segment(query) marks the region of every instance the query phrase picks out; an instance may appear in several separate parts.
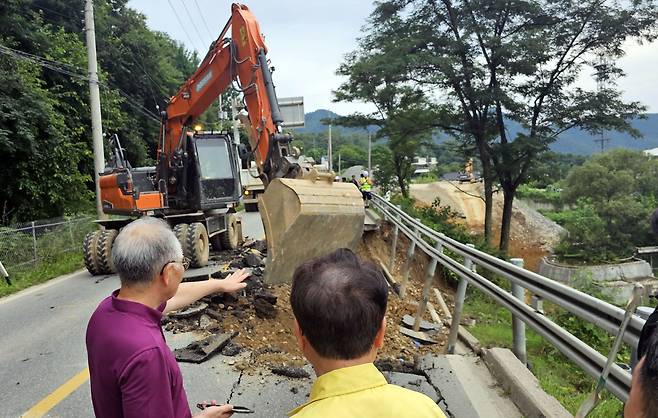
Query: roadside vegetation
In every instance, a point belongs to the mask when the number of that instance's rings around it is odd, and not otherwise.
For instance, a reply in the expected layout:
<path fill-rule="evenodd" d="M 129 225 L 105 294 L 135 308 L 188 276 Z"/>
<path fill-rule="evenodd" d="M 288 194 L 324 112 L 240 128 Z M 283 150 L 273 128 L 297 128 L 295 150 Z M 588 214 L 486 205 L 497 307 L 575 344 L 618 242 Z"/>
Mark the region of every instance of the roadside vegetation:
<path fill-rule="evenodd" d="M 0 276 L 0 297 L 10 294 L 61 275 L 74 271 L 83 267 L 82 251 L 81 244 L 86 233 L 96 228 L 91 216 L 80 216 L 75 218 L 63 219 L 54 219 L 31 223 L 18 224 L 13 227 L 0 227 L 0 259 L 10 275 L 13 285 L 9 285 Z"/>
<path fill-rule="evenodd" d="M 573 414 L 596 385 L 596 381 L 581 370 L 563 355 L 555 347 L 528 328 L 526 334 L 528 360 L 532 372 L 538 379 L 542 388 L 555 398 Z M 512 348 L 512 317 L 509 311 L 503 308 L 478 290 L 469 286 L 464 308 L 464 316 L 475 320 L 475 325 L 468 327 L 469 331 L 477 338 L 484 347 L 501 347 Z M 501 252 L 488 246 L 483 236 L 470 234 L 458 221 L 456 214 L 436 201 L 432 206 L 418 206 L 413 200 L 396 196 L 391 200 L 411 216 L 418 218 L 426 225 L 461 242 L 475 244 L 477 248 L 499 257 L 505 257 Z M 547 316 L 559 325 L 601 353 L 607 355 L 615 338 L 596 326 L 578 318 L 555 305 L 545 302 L 544 307 Z M 589 417 L 606 418 L 622 415 L 623 404 L 608 392 L 604 392 L 603 399 Z M 574 287 L 597 298 L 606 299 L 587 277 L 581 277 L 574 283 Z M 617 357 L 619 363 L 630 364 L 630 348 L 624 344 Z M 510 283 L 490 273 L 479 272 L 505 289 L 510 289 Z M 451 272 L 443 271 L 444 276 L 449 285 L 456 287 L 458 280 Z"/>
<path fill-rule="evenodd" d="M 561 178 L 552 178 L 550 182 L 528 184 L 519 188 L 519 196 L 536 202 L 551 203 L 554 209 L 542 210 L 543 214 L 564 227 L 568 231 L 555 249 L 555 254 L 563 261 L 571 263 L 592 263 L 614 262 L 632 257 L 636 247 L 655 245 L 657 239 L 651 234 L 650 216 L 658 206 L 658 160 L 645 156 L 642 152 L 623 149 L 614 149 L 593 156 L 579 165 L 573 167 Z"/>

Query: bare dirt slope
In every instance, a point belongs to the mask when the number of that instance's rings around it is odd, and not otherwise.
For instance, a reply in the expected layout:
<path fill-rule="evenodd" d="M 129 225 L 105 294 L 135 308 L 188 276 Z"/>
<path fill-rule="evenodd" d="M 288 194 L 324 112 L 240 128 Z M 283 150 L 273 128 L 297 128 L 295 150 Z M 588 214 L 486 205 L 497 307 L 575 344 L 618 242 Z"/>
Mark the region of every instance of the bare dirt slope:
<path fill-rule="evenodd" d="M 536 272 L 540 258 L 549 254 L 558 241 L 564 229 L 517 199 L 514 203 L 509 254 L 513 257 L 524 257 L 526 268 Z M 411 195 L 419 201 L 425 204 L 431 204 L 436 198 L 440 199 L 442 206 L 449 206 L 456 212 L 461 215 L 467 228 L 474 233 L 482 233 L 484 228 L 484 212 L 483 187 L 482 183 L 463 183 L 444 181 L 431 183 L 411 185 Z M 494 193 L 493 224 L 495 243 L 499 240 L 503 205 L 502 192 Z"/>

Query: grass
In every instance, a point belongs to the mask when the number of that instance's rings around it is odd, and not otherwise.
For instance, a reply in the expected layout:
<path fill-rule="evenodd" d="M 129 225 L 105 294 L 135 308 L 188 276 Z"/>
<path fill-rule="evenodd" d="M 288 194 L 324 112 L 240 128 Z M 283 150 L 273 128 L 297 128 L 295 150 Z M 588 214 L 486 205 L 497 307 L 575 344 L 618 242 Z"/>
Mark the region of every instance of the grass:
<path fill-rule="evenodd" d="M 7 267 L 12 283 L 10 287 L 4 280 L 0 281 L 0 297 L 6 296 L 34 285 L 42 283 L 64 274 L 70 273 L 83 267 L 83 258 L 80 251 L 63 253 L 51 259 L 41 261 L 35 264 L 21 267 L 14 271 Z"/>
<path fill-rule="evenodd" d="M 526 334 L 526 342 L 528 359 L 532 372 L 538 379 L 542 388 L 549 394 L 555 397 L 570 413 L 575 414 L 580 405 L 586 397 L 595 387 L 595 380 L 587 375 L 572 363 L 553 346 L 528 328 Z M 486 347 L 503 347 L 512 348 L 512 318 L 510 312 L 488 299 L 477 291 L 471 290 L 467 295 L 464 310 L 465 314 L 476 319 L 476 324 L 468 329 Z M 623 404 L 608 392 L 604 391 L 602 400 L 588 417 L 593 418 L 605 418 L 622 417 Z"/>

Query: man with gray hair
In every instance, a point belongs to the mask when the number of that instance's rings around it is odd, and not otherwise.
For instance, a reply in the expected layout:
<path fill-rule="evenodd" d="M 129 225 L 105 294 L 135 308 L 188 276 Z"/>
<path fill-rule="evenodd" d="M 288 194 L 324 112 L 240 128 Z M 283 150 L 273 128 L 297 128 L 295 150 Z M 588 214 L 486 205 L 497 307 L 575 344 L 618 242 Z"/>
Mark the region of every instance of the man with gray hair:
<path fill-rule="evenodd" d="M 161 326 L 162 314 L 182 308 L 207 295 L 220 292 L 234 292 L 247 286 L 243 281 L 248 275 L 243 269 L 222 280 L 212 279 L 203 282 L 181 283 L 183 274 L 190 262 L 183 257 L 182 248 L 168 224 L 156 218 L 144 217 L 125 226 L 114 242 L 112 253 L 113 261 L 122 286 L 101 302 L 91 317 L 88 325 L 86 339 L 93 406 L 96 417 L 148 417 L 171 418 L 192 417 L 183 385 L 182 375 L 174 357 L 165 341 Z M 228 405 L 206 407 L 198 416 L 224 418 L 232 415 L 232 407 Z"/>

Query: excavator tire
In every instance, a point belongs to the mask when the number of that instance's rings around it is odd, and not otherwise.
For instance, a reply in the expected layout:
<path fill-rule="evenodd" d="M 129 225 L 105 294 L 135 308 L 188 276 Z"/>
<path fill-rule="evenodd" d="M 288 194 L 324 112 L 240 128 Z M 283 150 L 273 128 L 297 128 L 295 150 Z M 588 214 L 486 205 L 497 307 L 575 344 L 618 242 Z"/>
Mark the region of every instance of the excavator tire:
<path fill-rule="evenodd" d="M 98 237 L 102 231 L 98 230 L 87 233 L 83 241 L 83 252 L 84 264 L 88 271 L 92 275 L 96 275 L 100 274 L 100 268 L 98 260 L 97 247 Z"/>
<path fill-rule="evenodd" d="M 189 250 L 189 259 L 190 257 L 192 267 L 203 267 L 208 265 L 209 251 L 209 240 L 207 230 L 205 226 L 201 223 L 197 222 L 189 225 L 187 229 L 187 247 Z"/>
<path fill-rule="evenodd" d="M 175 235 L 181 245 L 184 256 L 190 258 L 187 241 L 188 224 L 182 223 L 177 225 L 172 229 Z"/>
<path fill-rule="evenodd" d="M 237 218 L 234 214 L 230 214 L 228 219 L 227 226 L 227 230 L 219 235 L 219 240 L 223 249 L 230 250 L 237 249 L 240 243 L 241 239 L 240 234 L 240 230 Z"/>
<path fill-rule="evenodd" d="M 99 234 L 97 245 L 97 253 L 98 257 L 99 273 L 104 274 L 111 274 L 115 272 L 115 270 L 112 258 L 112 250 L 113 244 L 119 232 L 113 229 L 106 229 Z"/>

